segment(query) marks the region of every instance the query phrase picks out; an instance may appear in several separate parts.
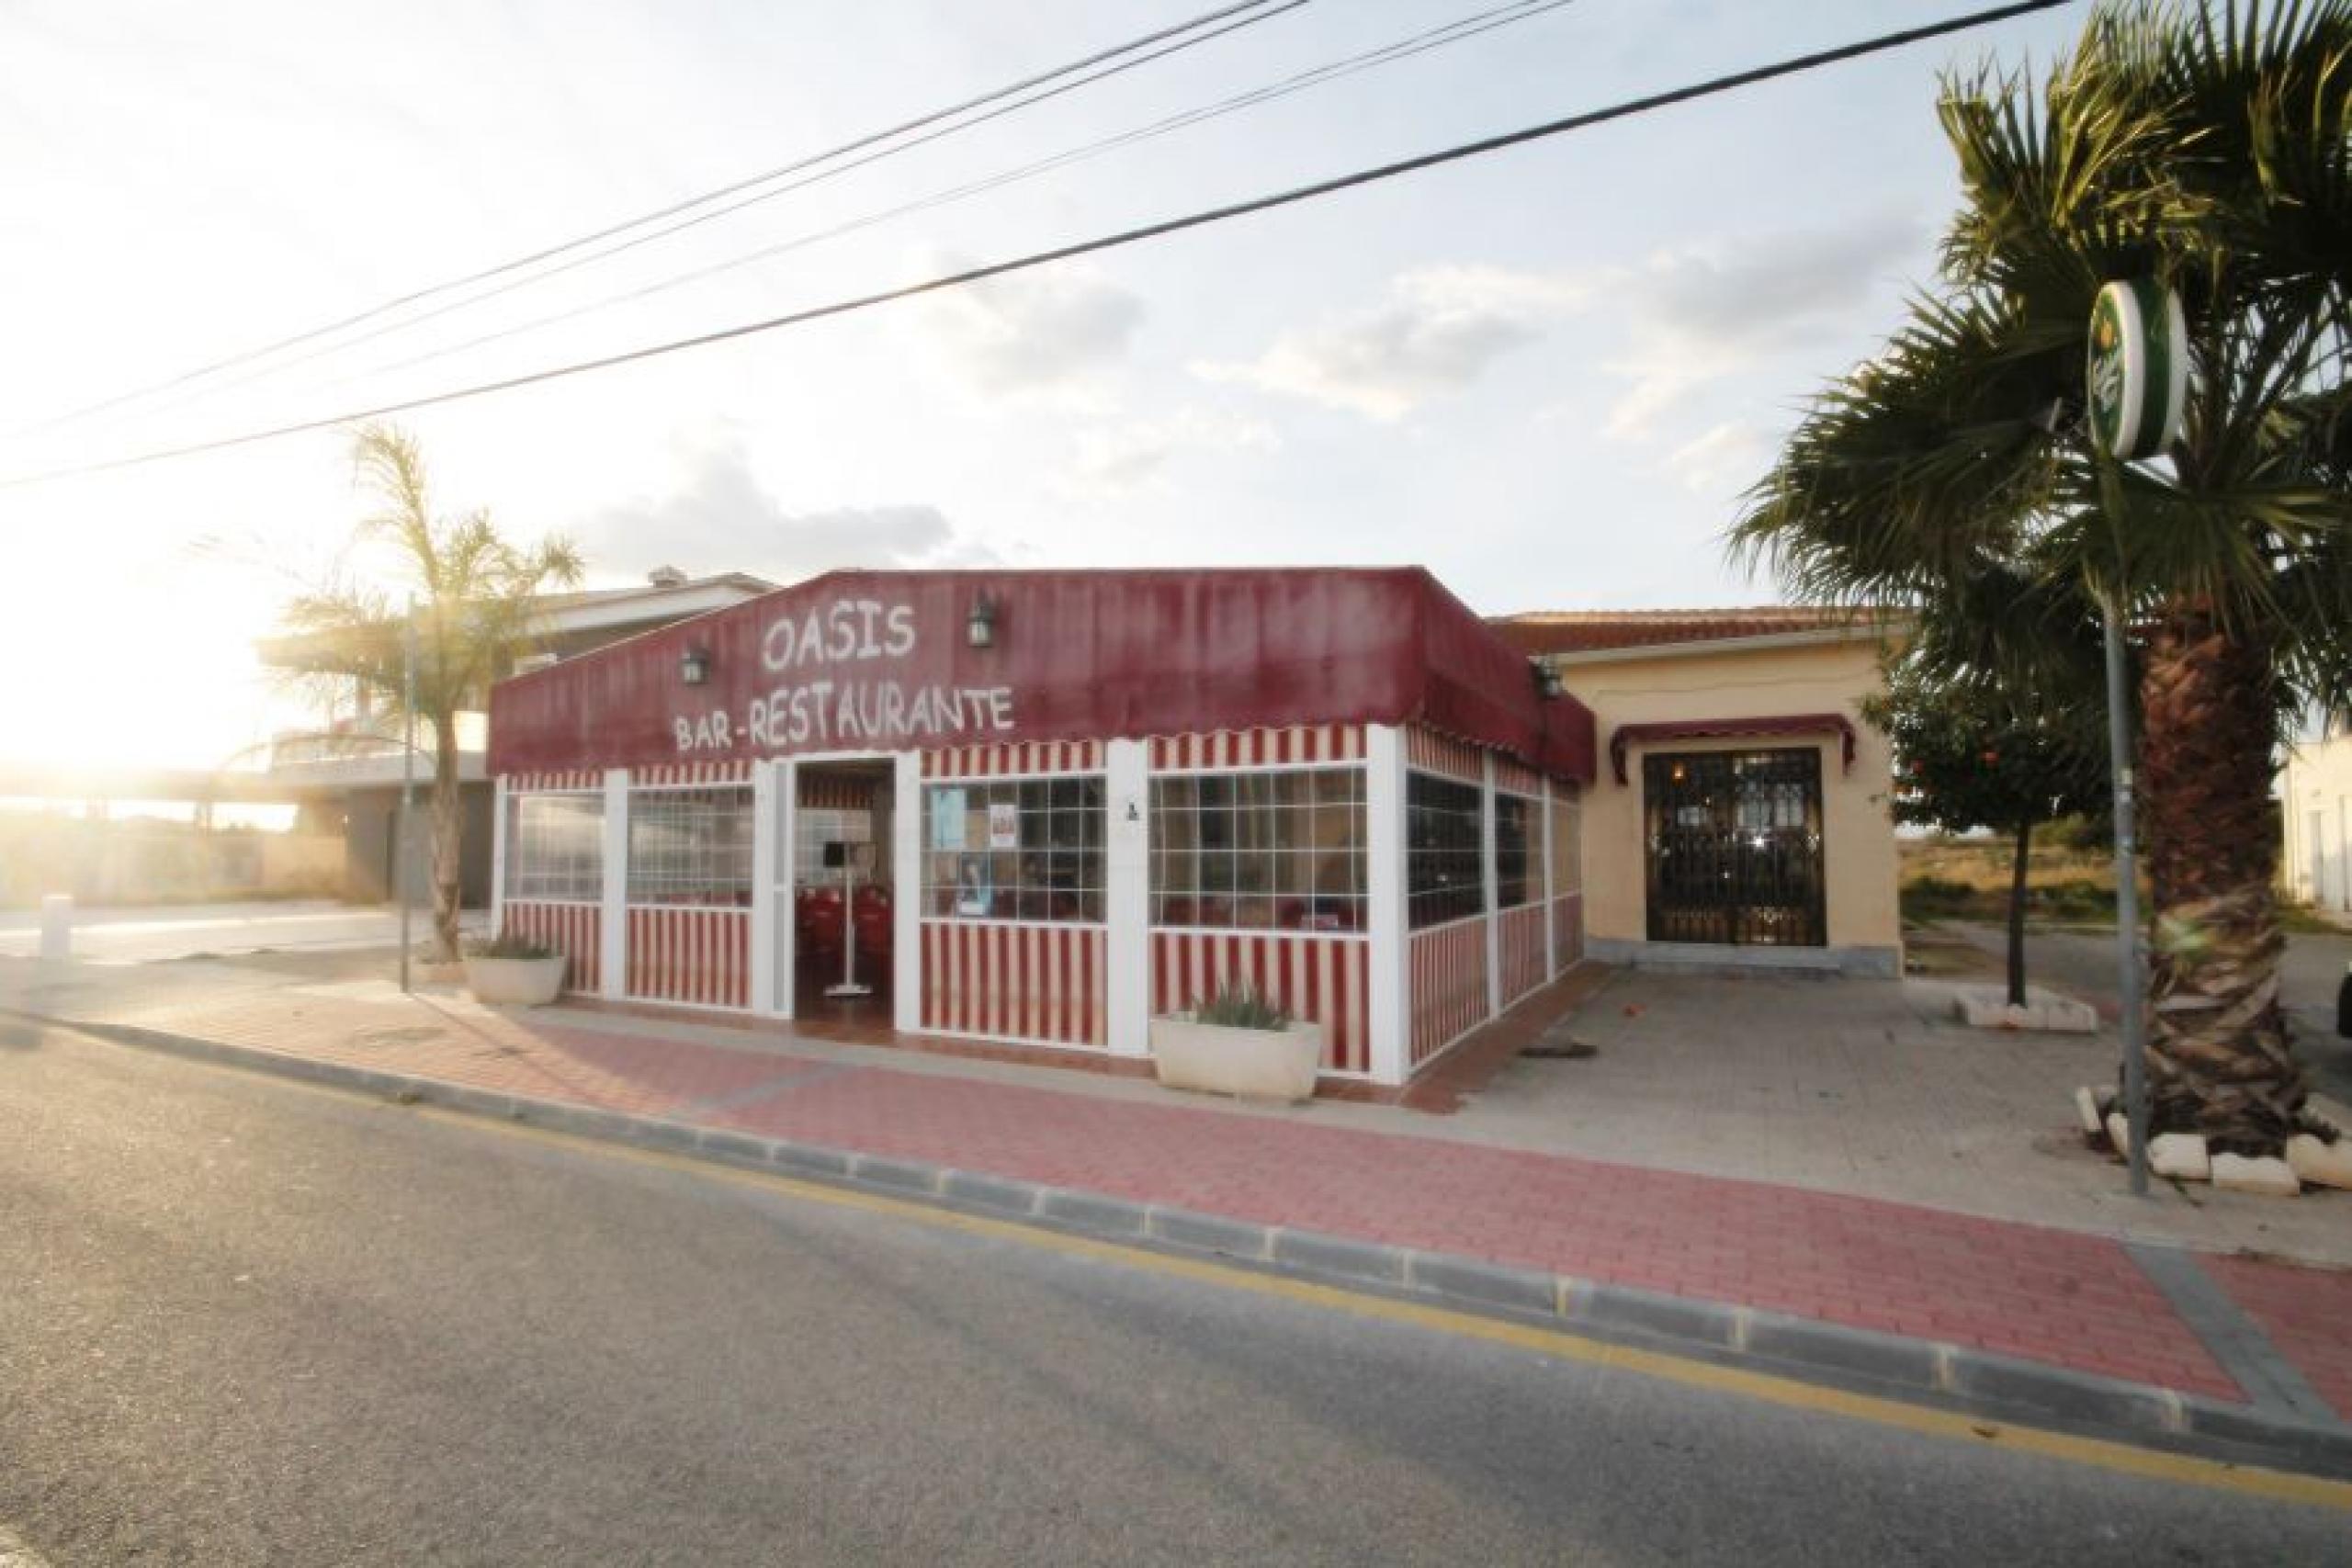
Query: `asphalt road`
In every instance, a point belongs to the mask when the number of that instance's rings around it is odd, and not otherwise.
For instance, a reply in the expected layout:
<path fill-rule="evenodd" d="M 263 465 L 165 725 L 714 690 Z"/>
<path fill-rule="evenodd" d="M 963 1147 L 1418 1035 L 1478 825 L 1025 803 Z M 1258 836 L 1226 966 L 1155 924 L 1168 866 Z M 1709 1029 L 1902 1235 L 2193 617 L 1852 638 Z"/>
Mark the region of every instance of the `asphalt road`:
<path fill-rule="evenodd" d="M 255 901 L 223 904 L 76 908 L 71 948 L 74 957 L 105 962 L 153 962 L 212 953 L 383 947 L 397 947 L 398 912 L 392 908 L 315 901 L 295 902 Z M 40 950 L 41 912 L 38 909 L 0 910 L 0 954 L 34 957 Z M 419 941 L 431 932 L 431 913 L 420 908 L 412 918 Z M 482 917 L 469 910 L 468 924 L 478 924 Z"/>
<path fill-rule="evenodd" d="M 831 1204 L 773 1187 L 160 1057 L 0 1020 L 0 1558 L 12 1537 L 51 1563 L 803 1562 L 2098 1563 L 2343 1562 L 2352 1516 L 1850 1420 L 1108 1260 Z"/>

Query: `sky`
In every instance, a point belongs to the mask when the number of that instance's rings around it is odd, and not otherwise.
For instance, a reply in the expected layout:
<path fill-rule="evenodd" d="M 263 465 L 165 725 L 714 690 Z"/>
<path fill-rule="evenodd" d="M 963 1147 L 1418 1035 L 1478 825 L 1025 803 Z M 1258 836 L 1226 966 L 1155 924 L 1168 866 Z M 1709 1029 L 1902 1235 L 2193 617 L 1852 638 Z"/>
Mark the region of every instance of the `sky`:
<path fill-rule="evenodd" d="M 1958 184 L 1934 111 L 1942 73 L 2047 61 L 2080 30 L 2087 7 L 2073 6 L 1161 240 L 806 326 L 400 416 L 426 448 L 439 509 L 487 509 L 511 538 L 572 537 L 602 586 L 664 566 L 791 580 L 831 567 L 1424 564 L 1480 612 L 1764 604 L 1781 595 L 1726 561 L 1721 536 L 1812 391 L 1876 349 L 1932 267 Z M 1301 184 L 1974 8 L 1964 0 L 1577 0 L 1446 47 L 959 197 L 934 198 L 1492 8 L 1498 0 L 1310 0 L 1196 47 L 553 276 L 541 265 L 453 292 L 91 415 L 60 418 L 753 175 L 1218 8 L 1219 0 L 876 0 L 858 6 L 612 0 L 11 4 L 0 7 L 0 479 L 310 420 L 756 320 Z M 292 593 L 381 565 L 350 542 L 368 499 L 353 486 L 348 430 L 330 429 L 106 473 L 0 489 L 0 761 L 214 767 L 247 760 L 304 714 L 252 654 Z"/>

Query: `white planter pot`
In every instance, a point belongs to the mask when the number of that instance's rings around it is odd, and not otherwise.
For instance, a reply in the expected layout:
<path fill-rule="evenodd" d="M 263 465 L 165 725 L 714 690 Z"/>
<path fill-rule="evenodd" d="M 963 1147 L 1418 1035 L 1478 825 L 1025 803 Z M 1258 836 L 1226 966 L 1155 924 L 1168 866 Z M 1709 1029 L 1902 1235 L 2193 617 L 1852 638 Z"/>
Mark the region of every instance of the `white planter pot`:
<path fill-rule="evenodd" d="M 560 992 L 568 960 L 560 954 L 542 959 L 466 957 L 464 966 L 469 989 L 477 1000 L 492 1004 L 536 1006 L 552 1002 Z"/>
<path fill-rule="evenodd" d="M 1295 1022 L 1281 1032 L 1197 1023 L 1185 1014 L 1151 1019 L 1148 1034 L 1159 1080 L 1165 1086 L 1237 1096 L 1301 1101 L 1312 1097 L 1323 1045 L 1322 1028 L 1317 1021 Z"/>

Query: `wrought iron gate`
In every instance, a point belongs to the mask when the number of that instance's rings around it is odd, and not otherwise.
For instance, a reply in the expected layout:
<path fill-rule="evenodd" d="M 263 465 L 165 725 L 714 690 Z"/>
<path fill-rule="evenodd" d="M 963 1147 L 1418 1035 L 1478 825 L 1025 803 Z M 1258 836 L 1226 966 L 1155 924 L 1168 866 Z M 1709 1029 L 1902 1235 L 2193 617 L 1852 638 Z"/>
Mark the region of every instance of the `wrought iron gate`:
<path fill-rule="evenodd" d="M 1811 748 L 1754 751 L 1648 755 L 1644 761 L 1647 858 L 1647 933 L 1650 941 L 1747 945 L 1822 945 L 1826 943 L 1820 758 Z"/>

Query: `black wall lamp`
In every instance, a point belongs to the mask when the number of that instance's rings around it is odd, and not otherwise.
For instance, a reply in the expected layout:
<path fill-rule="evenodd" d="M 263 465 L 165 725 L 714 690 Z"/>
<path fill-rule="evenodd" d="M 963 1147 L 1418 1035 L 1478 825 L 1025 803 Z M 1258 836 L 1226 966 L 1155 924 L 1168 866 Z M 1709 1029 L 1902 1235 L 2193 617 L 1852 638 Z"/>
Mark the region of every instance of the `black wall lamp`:
<path fill-rule="evenodd" d="M 974 649 L 988 649 L 994 646 L 999 611 L 996 602 L 984 594 L 974 601 L 967 621 L 967 645 Z"/>
<path fill-rule="evenodd" d="M 712 668 L 712 656 L 707 649 L 690 645 L 683 650 L 680 660 L 680 675 L 684 683 L 690 686 L 699 686 L 707 682 Z"/>
<path fill-rule="evenodd" d="M 1565 686 L 1557 669 L 1540 660 L 1531 661 L 1532 671 L 1539 696 L 1547 700 L 1557 699 L 1565 694 Z"/>

